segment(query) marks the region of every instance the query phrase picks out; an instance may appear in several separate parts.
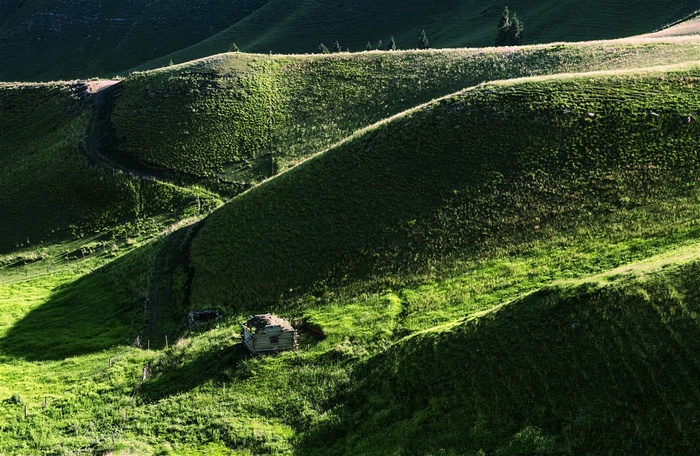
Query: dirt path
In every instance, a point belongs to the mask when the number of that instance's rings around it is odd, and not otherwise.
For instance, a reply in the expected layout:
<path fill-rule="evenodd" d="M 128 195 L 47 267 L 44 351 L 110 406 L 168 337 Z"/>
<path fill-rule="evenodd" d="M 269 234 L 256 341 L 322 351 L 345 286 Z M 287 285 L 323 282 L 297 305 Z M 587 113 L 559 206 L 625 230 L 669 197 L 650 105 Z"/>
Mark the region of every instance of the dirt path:
<path fill-rule="evenodd" d="M 190 251 L 192 241 L 201 227 L 201 223 L 194 223 L 168 235 L 153 264 L 153 278 L 150 289 L 147 332 L 146 336 L 153 340 L 161 340 L 163 335 L 173 336 L 180 331 L 186 320 L 186 315 L 182 314 L 183 310 L 190 310 L 190 290 L 194 272 L 190 260 Z M 181 284 L 181 288 L 175 291 L 175 277 L 178 272 L 185 276 L 185 283 Z"/>
<path fill-rule="evenodd" d="M 90 102 L 92 106 L 91 118 L 85 134 L 86 152 L 88 157 L 92 163 L 112 170 L 117 170 L 129 175 L 143 179 L 154 180 L 156 176 L 150 173 L 137 170 L 125 165 L 108 154 L 116 148 L 118 141 L 112 127 L 111 117 L 116 97 L 121 90 L 120 81 L 109 80 L 89 81 L 85 84 L 84 95 Z"/>
<path fill-rule="evenodd" d="M 120 80 L 97 80 L 95 81 L 88 81 L 85 83 L 86 87 L 86 90 L 88 94 L 92 95 L 105 89 L 111 87 L 120 83 Z"/>

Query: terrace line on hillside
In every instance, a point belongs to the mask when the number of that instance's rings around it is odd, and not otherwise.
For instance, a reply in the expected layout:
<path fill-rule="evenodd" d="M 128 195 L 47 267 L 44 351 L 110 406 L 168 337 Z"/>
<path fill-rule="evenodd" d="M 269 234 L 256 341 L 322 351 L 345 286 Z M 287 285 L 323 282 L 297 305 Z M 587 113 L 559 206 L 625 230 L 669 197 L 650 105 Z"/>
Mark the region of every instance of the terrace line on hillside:
<path fill-rule="evenodd" d="M 246 323 L 241 323 L 243 334 L 243 342 L 253 355 L 264 352 L 272 352 L 295 349 L 298 344 L 298 336 L 296 331 L 287 320 L 271 314 L 262 314 L 251 316 Z"/>

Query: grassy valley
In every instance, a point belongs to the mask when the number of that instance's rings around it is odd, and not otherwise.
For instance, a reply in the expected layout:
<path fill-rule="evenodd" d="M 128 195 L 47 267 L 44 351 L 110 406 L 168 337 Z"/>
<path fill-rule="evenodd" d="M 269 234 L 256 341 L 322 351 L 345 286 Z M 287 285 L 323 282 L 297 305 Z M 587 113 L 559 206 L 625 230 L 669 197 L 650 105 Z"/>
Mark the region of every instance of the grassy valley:
<path fill-rule="evenodd" d="M 694 356 L 698 338 L 700 239 L 700 65 L 700 43 L 693 20 L 652 35 L 616 40 L 488 48 L 298 55 L 226 53 L 130 75 L 119 80 L 0 84 L 0 452 L 7 454 L 435 454 L 484 455 L 551 454 L 689 454 L 700 444 L 696 428 L 700 370 Z M 362 22 L 367 33 L 402 22 L 404 29 L 389 32 L 401 40 L 424 28 L 448 46 L 464 44 L 457 23 L 475 23 L 479 14 L 495 22 L 503 7 L 462 2 L 406 5 L 412 21 L 402 20 L 389 5 L 364 5 L 382 24 L 364 20 L 359 2 L 322 12 L 314 0 L 299 4 L 270 0 L 229 29 L 178 56 L 199 57 L 226 50 L 218 45 L 231 40 L 250 50 L 283 42 L 295 51 L 322 31 L 336 34 Z M 692 12 L 690 1 L 637 6 L 623 28 L 618 2 L 590 7 L 591 17 L 576 16 L 573 3 L 539 10 L 526 3 L 509 5 L 529 24 L 558 24 L 530 42 L 615 36 L 652 30 Z M 300 350 L 252 358 L 241 344 L 239 322 L 264 311 L 289 317 L 300 332 Z M 0 7 L 0 27 L 18 24 L 13 18 L 32 2 L 14 2 Z M 188 321 L 189 310 L 217 309 L 222 318 L 199 326 Z M 485 27 L 465 34 L 478 45 L 491 44 Z M 282 25 L 266 29 L 258 25 L 279 17 Z M 237 38 L 241 30 L 251 30 L 249 43 Z"/>

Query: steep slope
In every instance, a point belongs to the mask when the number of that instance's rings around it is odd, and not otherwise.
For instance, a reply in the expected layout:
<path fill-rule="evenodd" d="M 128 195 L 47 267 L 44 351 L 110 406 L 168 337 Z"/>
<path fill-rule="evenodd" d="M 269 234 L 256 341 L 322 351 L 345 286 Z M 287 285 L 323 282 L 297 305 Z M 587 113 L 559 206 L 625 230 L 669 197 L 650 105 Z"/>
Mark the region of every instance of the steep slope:
<path fill-rule="evenodd" d="M 695 356 L 698 349 L 700 298 L 698 276 L 700 265 L 696 259 L 676 265 L 663 262 L 637 269 L 640 265 L 572 285 L 551 286 L 487 312 L 407 338 L 357 368 L 342 403 L 305 444 L 320 454 L 367 454 L 651 454 L 689 454 L 700 444 L 694 423 L 700 418 L 698 410 L 700 367 Z"/>
<path fill-rule="evenodd" d="M 407 113 L 359 135 L 244 194 L 209 217 L 193 244 L 192 257 L 195 270 L 191 301 L 203 307 L 260 308 L 276 302 L 283 295 L 295 295 L 311 289 L 396 274 L 403 277 L 506 246 L 549 236 L 550 230 L 575 229 L 576 223 L 627 207 L 642 206 L 659 197 L 694 187 L 699 165 L 697 149 L 699 101 L 697 90 L 698 67 L 547 78 L 482 85 Z"/>
<path fill-rule="evenodd" d="M 194 1 L 171 0 L 160 2 L 120 1 L 112 0 L 97 2 L 31 0 L 4 2 L 0 6 L 0 58 L 4 63 L 0 69 L 0 81 L 66 79 L 101 75 L 112 76 L 117 72 L 191 45 L 216 33 L 241 19 L 263 4 L 261 0 L 211 1 Z"/>
<path fill-rule="evenodd" d="M 384 49 L 393 35 L 400 49 L 416 49 L 421 30 L 426 29 L 432 48 L 493 46 L 496 33 L 496 26 L 505 6 L 502 2 L 469 0 L 465 1 L 441 0 L 427 3 L 414 0 L 398 2 L 375 2 L 368 0 L 349 2 L 271 0 L 248 17 L 216 35 L 196 45 L 149 63 L 147 67 L 164 66 L 171 58 L 177 63 L 226 51 L 233 41 L 247 52 L 300 53 L 316 53 L 321 41 L 330 48 L 337 39 L 343 48 L 358 51 L 365 50 L 368 41 L 375 50 L 380 39 Z M 680 18 L 698 9 L 697 1 L 689 0 L 677 0 L 662 3 L 648 0 L 636 3 L 633 9 L 625 1 L 549 2 L 534 2 L 526 0 L 514 0 L 507 4 L 525 23 L 525 43 L 533 43 L 618 38 L 648 32 Z"/>

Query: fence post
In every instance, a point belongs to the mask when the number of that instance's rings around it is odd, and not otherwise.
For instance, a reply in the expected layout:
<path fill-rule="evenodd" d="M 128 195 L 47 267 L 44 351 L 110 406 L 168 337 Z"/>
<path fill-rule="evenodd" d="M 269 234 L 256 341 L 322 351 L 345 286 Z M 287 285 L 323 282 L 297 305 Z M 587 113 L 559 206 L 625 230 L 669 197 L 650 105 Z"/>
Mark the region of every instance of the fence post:
<path fill-rule="evenodd" d="M 165 348 L 168 348 L 168 338 L 166 334 L 165 339 Z"/>

